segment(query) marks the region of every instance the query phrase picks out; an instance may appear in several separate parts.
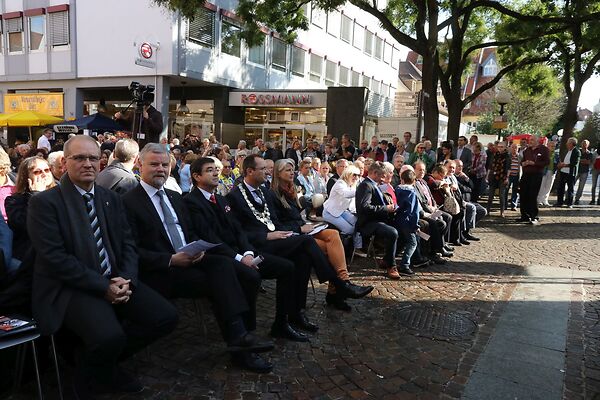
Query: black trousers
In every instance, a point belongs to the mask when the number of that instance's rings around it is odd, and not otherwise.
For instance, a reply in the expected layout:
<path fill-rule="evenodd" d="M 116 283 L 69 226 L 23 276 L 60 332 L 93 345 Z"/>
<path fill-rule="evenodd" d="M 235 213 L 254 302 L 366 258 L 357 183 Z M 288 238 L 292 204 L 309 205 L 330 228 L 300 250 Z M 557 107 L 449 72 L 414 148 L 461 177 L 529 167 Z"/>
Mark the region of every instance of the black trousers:
<path fill-rule="evenodd" d="M 446 240 L 444 239 L 448 238 L 452 217 L 451 215 L 443 211 L 441 218 L 434 220 L 430 218 L 423 218 L 428 224 L 429 231 L 427 233 L 431 236 L 429 241 L 431 253 L 437 252 L 441 252 Z"/>
<path fill-rule="evenodd" d="M 574 197 L 574 188 L 576 177 L 569 174 L 570 173 L 559 172 L 558 176 L 557 187 L 557 204 L 560 205 L 564 204 L 565 196 L 565 185 L 567 186 L 566 197 L 566 205 L 572 205 Z"/>
<path fill-rule="evenodd" d="M 78 350 L 76 379 L 83 379 L 86 383 L 93 382 L 106 385 L 113 380 L 118 360 L 125 358 L 135 353 L 157 339 L 173 331 L 178 321 L 177 309 L 159 294 L 141 282 L 133 290 L 128 303 L 113 305 L 103 298 L 75 290 L 67 307 L 63 325 L 83 341 L 83 349 Z"/>
<path fill-rule="evenodd" d="M 521 217 L 524 219 L 532 219 L 537 218 L 539 211 L 537 203 L 537 198 L 541 185 L 543 176 L 543 172 L 527 172 L 522 175 L 519 185 L 520 199 L 520 207 Z"/>
<path fill-rule="evenodd" d="M 395 260 L 398 236 L 398 232 L 394 227 L 383 222 L 368 222 L 359 229 L 364 238 L 374 236 L 382 239 L 384 243 L 385 253 L 383 259 L 385 266 L 389 268 L 396 265 Z"/>

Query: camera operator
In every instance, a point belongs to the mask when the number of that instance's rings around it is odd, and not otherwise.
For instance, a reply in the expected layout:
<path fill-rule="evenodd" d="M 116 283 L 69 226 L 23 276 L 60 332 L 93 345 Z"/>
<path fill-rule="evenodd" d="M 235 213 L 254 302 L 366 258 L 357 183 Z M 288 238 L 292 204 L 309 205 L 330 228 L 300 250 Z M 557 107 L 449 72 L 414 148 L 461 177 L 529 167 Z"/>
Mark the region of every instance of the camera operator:
<path fill-rule="evenodd" d="M 134 134 L 134 139 L 138 141 L 140 148 L 149 142 L 159 143 L 159 137 L 163 129 L 163 119 L 162 114 L 151 105 L 154 99 L 154 86 L 150 85 L 145 86 L 141 85 L 137 82 L 132 82 L 129 89 L 137 106 L 135 111 L 124 113 L 119 112 L 115 113 L 114 118 L 119 123 L 124 126 L 125 130 L 131 130 Z M 141 117 L 141 125 L 138 118 Z"/>

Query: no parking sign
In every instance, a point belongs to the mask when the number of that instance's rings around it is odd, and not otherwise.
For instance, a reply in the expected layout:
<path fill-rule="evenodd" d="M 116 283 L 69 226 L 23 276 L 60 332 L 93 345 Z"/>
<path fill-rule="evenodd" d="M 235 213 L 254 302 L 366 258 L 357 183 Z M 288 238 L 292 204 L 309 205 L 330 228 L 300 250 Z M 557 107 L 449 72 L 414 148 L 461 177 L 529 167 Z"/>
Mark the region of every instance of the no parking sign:
<path fill-rule="evenodd" d="M 142 41 L 133 44 L 136 48 L 135 64 L 138 65 L 149 68 L 156 68 L 156 51 L 158 46 L 149 42 Z"/>

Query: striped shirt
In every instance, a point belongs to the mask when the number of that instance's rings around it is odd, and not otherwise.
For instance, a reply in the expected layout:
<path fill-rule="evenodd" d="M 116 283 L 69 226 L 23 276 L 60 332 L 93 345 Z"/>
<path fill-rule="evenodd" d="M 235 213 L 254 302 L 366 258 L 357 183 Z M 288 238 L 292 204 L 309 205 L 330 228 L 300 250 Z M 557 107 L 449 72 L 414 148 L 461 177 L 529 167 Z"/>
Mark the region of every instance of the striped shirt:
<path fill-rule="evenodd" d="M 518 154 L 514 154 L 516 155 L 511 155 L 511 165 L 510 167 L 509 176 L 518 176 L 520 167 L 519 156 Z"/>

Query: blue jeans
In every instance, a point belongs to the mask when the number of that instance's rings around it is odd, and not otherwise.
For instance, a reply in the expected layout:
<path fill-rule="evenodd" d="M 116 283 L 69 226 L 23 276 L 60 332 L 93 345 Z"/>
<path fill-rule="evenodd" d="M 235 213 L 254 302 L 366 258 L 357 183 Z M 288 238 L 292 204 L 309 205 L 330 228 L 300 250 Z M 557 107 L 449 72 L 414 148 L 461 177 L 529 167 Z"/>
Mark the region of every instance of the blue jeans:
<path fill-rule="evenodd" d="M 344 211 L 339 217 L 335 217 L 331 214 L 324 208 L 322 216 L 325 222 L 335 226 L 342 234 L 349 235 L 353 235 L 353 243 L 355 248 L 362 248 L 363 246 L 362 239 L 359 233 L 355 231 L 355 227 L 357 219 L 357 217 L 348 210 Z"/>
<path fill-rule="evenodd" d="M 403 228 L 397 228 L 399 238 L 404 245 L 403 253 L 400 262 L 401 266 L 408 267 L 410 266 L 411 257 L 412 257 L 418 245 L 418 241 L 416 233 Z"/>
<path fill-rule="evenodd" d="M 510 203 L 513 208 L 516 208 L 518 204 L 519 198 L 518 185 L 519 187 L 519 178 L 518 174 L 513 176 L 509 176 L 509 181 L 505 191 L 506 200 L 505 202 L 508 206 L 508 194 L 512 186 L 512 193 Z"/>

